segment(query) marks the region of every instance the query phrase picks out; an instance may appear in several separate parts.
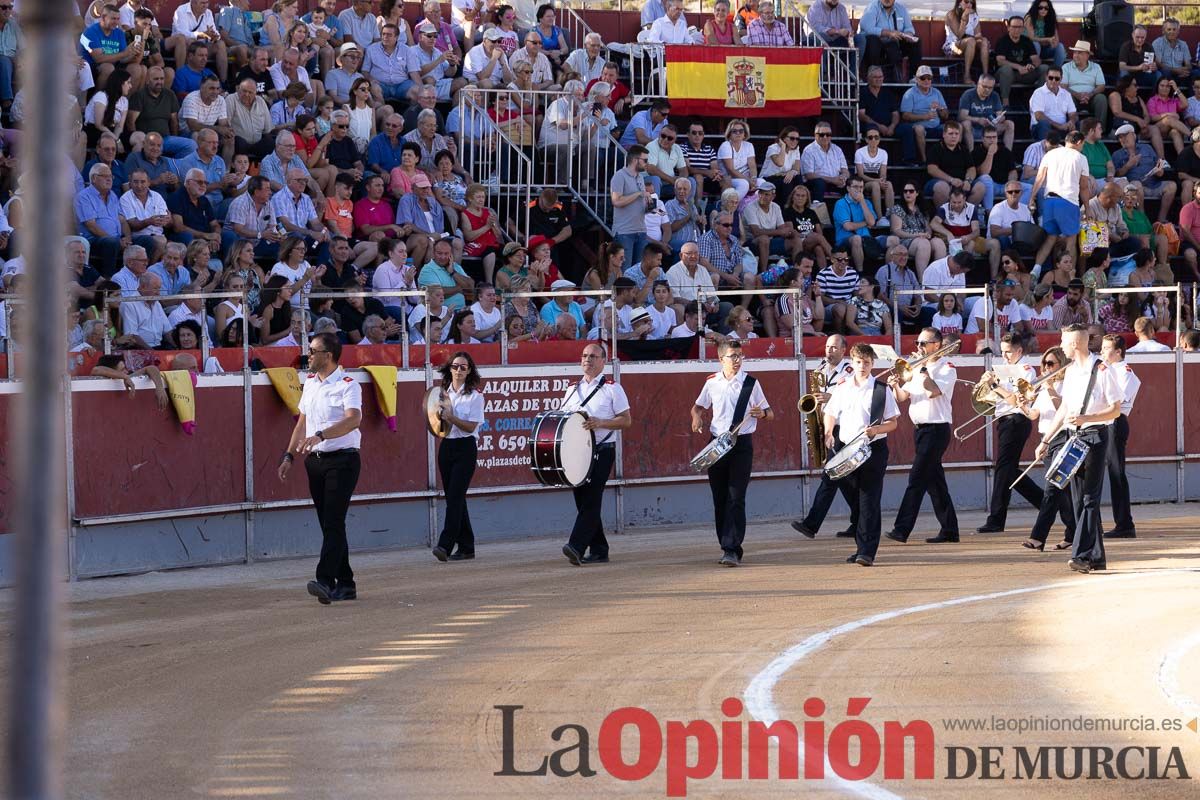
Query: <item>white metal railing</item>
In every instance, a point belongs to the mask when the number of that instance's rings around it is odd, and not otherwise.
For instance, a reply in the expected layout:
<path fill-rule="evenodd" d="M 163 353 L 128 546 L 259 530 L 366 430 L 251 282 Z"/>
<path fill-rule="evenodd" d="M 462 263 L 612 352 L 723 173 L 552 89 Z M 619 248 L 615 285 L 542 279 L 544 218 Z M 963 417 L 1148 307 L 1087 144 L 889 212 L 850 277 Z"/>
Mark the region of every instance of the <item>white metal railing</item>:
<path fill-rule="evenodd" d="M 463 94 L 459 108 L 465 131 L 473 129 L 473 124 L 468 129 L 466 120 L 477 114 L 487 119 L 481 139 L 475 139 L 467 135 L 460 136 L 459 161 L 474 179 L 488 188 L 488 205 L 497 215 L 506 234 L 510 231 L 510 222 L 522 237 L 527 233 L 529 206 L 534 184 L 533 145 L 525 146 L 513 140 L 487 112 L 509 104 L 511 92 L 506 89 L 475 89 L 478 102 Z M 532 141 L 536 142 L 537 133 L 535 128 Z"/>
<path fill-rule="evenodd" d="M 635 106 L 656 99 L 668 96 L 665 59 L 665 45 L 657 43 L 639 43 L 628 45 L 630 76 L 630 105 Z"/>
<path fill-rule="evenodd" d="M 1095 294 L 1092 299 L 1092 319 L 1094 323 L 1099 323 L 1100 300 L 1101 295 L 1115 296 L 1120 294 L 1141 295 L 1151 295 L 1155 293 L 1174 294 L 1175 298 L 1174 329 L 1175 339 L 1175 346 L 1178 347 L 1184 330 L 1182 308 L 1182 302 L 1184 297 L 1182 284 L 1175 284 L 1170 286 L 1126 287 L 1095 289 Z M 1192 285 L 1193 296 L 1197 285 Z"/>
<path fill-rule="evenodd" d="M 584 39 L 586 35 L 594 32 L 574 8 L 565 4 L 560 4 L 557 10 L 558 24 L 566 34 L 569 47 L 572 51 L 584 47 Z"/>
<path fill-rule="evenodd" d="M 113 342 L 111 334 L 111 325 L 110 309 L 128 303 L 150 301 L 173 303 L 182 303 L 188 300 L 200 300 L 206 302 L 211 299 L 218 300 L 237 300 L 241 316 L 242 330 L 243 370 L 249 367 L 249 343 L 250 337 L 249 322 L 250 312 L 245 293 L 231 292 L 202 292 L 171 295 L 141 296 L 106 296 L 101 312 L 104 329 L 104 354 L 111 354 Z M 199 340 L 201 355 L 201 371 L 208 358 L 211 345 L 207 325 L 208 312 L 205 304 L 204 309 L 205 324 L 201 324 L 201 333 Z M 119 332 L 118 337 L 124 334 Z"/>

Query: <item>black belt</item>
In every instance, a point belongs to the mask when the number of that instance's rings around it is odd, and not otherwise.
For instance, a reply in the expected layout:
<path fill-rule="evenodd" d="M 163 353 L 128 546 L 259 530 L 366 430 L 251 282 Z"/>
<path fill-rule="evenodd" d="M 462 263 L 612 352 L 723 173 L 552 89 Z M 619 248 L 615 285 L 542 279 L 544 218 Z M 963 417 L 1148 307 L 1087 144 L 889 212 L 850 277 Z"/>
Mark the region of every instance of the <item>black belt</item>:
<path fill-rule="evenodd" d="M 951 423 L 947 422 L 938 422 L 936 423 L 916 423 L 914 426 L 915 428 L 919 428 L 941 426 L 947 426 Z"/>
<path fill-rule="evenodd" d="M 335 457 L 336 456 L 344 456 L 352 454 L 359 454 L 359 448 L 345 448 L 331 451 L 314 451 L 308 455 L 318 459 Z"/>
<path fill-rule="evenodd" d="M 1065 199 L 1058 194 L 1054 192 L 1047 192 L 1047 197 L 1050 197 L 1058 199 Z"/>
<path fill-rule="evenodd" d="M 602 443 L 596 445 L 596 450 L 598 451 L 608 449 L 615 449 L 615 441 L 610 441 Z"/>

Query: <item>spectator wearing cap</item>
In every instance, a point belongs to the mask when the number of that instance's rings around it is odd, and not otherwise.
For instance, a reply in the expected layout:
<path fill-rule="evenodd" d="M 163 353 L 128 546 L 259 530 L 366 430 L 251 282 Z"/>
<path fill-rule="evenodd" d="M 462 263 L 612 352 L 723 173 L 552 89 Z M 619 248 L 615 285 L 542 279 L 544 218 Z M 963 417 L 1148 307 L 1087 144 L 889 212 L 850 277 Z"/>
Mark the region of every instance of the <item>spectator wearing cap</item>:
<path fill-rule="evenodd" d="M 452 240 L 446 239 L 438 239 L 431 248 L 431 259 L 419 269 L 418 284 L 423 287 L 440 286 L 444 289 L 445 304 L 453 311 L 461 310 L 475 290 L 474 282 L 466 273 L 461 264 L 457 263 Z M 414 259 L 414 264 L 421 263 Z"/>
<path fill-rule="evenodd" d="M 908 9 L 897 0 L 874 0 L 866 8 L 859 22 L 858 33 L 854 38 L 856 46 L 863 60 L 863 66 L 881 65 L 893 70 L 900 82 L 906 82 L 908 77 L 903 70 L 903 62 L 906 58 L 910 69 L 919 66 L 921 59 L 921 49 Z"/>
<path fill-rule="evenodd" d="M 524 46 L 514 51 L 509 57 L 509 66 L 514 73 L 518 71 L 518 65 L 525 65 L 532 69 L 531 81 L 535 90 L 542 91 L 559 91 L 560 85 L 555 82 L 553 67 L 548 57 L 542 52 L 543 44 L 541 35 L 535 30 L 531 30 L 525 33 Z"/>
<path fill-rule="evenodd" d="M 1009 105 L 1011 88 L 1015 81 L 1024 85 L 1035 86 L 1043 82 L 1050 65 L 1042 63 L 1035 44 L 1025 33 L 1025 20 L 1019 16 L 1012 16 L 1007 20 L 1005 35 L 1001 37 L 993 49 L 994 58 L 997 65 L 996 77 L 1001 99 L 1005 106 Z"/>
<path fill-rule="evenodd" d="M 407 62 L 408 76 L 411 83 L 407 91 L 409 99 L 415 101 L 417 89 L 423 86 L 434 87 L 438 100 L 449 101 L 453 93 L 467 84 L 464 79 L 451 77 L 461 60 L 454 49 L 439 50 L 436 46 L 439 34 L 438 29 L 427 21 L 417 26 L 417 34 L 418 40 L 415 46 L 408 49 Z"/>
<path fill-rule="evenodd" d="M 544 236 L 536 235 L 529 238 L 527 245 L 529 254 L 529 275 L 533 278 L 540 278 L 543 285 L 550 284 L 561 277 L 559 270 L 552 257 L 551 240 Z"/>
<path fill-rule="evenodd" d="M 1158 158 L 1150 146 L 1138 140 L 1137 133 L 1132 125 L 1124 124 L 1115 131 L 1120 147 L 1112 156 L 1116 178 L 1142 183 L 1144 197 L 1160 199 L 1158 222 L 1167 221 L 1177 193 L 1177 187 L 1174 181 L 1162 179 L 1168 163 Z"/>
<path fill-rule="evenodd" d="M 507 85 L 513 82 L 514 76 L 500 41 L 506 37 L 498 28 L 489 28 L 484 34 L 482 42 L 467 52 L 463 64 L 463 78 L 482 89 L 487 89 Z"/>
<path fill-rule="evenodd" d="M 120 250 L 132 242 L 129 224 L 121 213 L 118 195 L 113 190 L 113 172 L 107 164 L 95 163 L 88 172 L 89 185 L 75 196 L 74 209 L 80 235 L 87 239 L 98 271 L 107 278 L 116 272 Z"/>
<path fill-rule="evenodd" d="M 1088 109 L 1092 117 L 1100 120 L 1102 124 L 1107 125 L 1109 107 L 1105 91 L 1106 80 L 1100 65 L 1091 61 L 1092 52 L 1090 41 L 1079 40 L 1071 49 L 1071 61 L 1063 64 L 1061 86 L 1071 94 L 1077 109 Z"/>
<path fill-rule="evenodd" d="M 495 272 L 495 286 L 502 292 L 508 292 L 512 282 L 518 278 L 527 281 L 527 291 L 542 291 L 546 285 L 540 277 L 536 283 L 530 276 L 528 267 L 526 263 L 528 251 L 524 244 L 516 241 L 505 243 L 500 256 L 500 269 Z"/>
<path fill-rule="evenodd" d="M 351 89 L 355 81 L 365 76 L 360 70 L 363 60 L 363 49 L 353 42 L 346 42 L 337 50 L 336 69 L 332 69 L 325 73 L 324 84 L 326 95 L 332 97 L 336 105 L 350 104 L 351 100 Z M 376 105 L 382 102 L 382 95 L 377 83 L 371 81 L 372 99 Z"/>
<path fill-rule="evenodd" d="M 905 92 L 901 99 L 900 106 L 901 122 L 912 126 L 916 154 L 918 162 L 924 162 L 926 155 L 926 139 L 938 139 L 942 134 L 941 127 L 948 118 L 948 106 L 940 90 L 934 87 L 932 70 L 926 66 L 920 66 L 916 72 L 916 83 Z"/>
<path fill-rule="evenodd" d="M 425 173 L 419 171 L 412 180 L 412 191 L 402 197 L 397 205 L 396 225 L 408 226 L 411 233 L 406 241 L 407 246 L 415 264 L 425 264 L 430 254 L 430 240 L 443 236 L 445 229 L 445 220 L 443 208 L 433 195 L 431 182 Z"/>
<path fill-rule="evenodd" d="M 1037 139 L 1043 138 L 1049 130 L 1054 129 L 1065 133 L 1075 129 L 1078 117 L 1074 100 L 1071 93 L 1061 87 L 1063 70 L 1058 67 L 1050 67 L 1047 71 L 1045 84 L 1034 89 L 1031 95 L 1029 105 L 1031 116 L 1031 133 Z"/>
<path fill-rule="evenodd" d="M 580 80 L 586 85 L 595 80 L 599 80 L 606 62 L 605 48 L 601 34 L 591 32 L 584 36 L 583 46 L 573 51 L 566 59 L 566 68 L 580 76 Z"/>
<path fill-rule="evenodd" d="M 550 302 L 546 303 L 541 309 L 540 314 L 542 321 L 551 326 L 557 325 L 560 315 L 566 314 L 575 320 L 578 330 L 583 330 L 588 326 L 581 306 L 573 298 L 570 292 L 578 288 L 574 282 L 564 279 L 560 279 L 551 283 L 550 290 L 557 293 Z"/>
<path fill-rule="evenodd" d="M 794 227 L 785 223 L 780 207 L 775 203 L 776 189 L 770 181 L 760 178 L 757 183 L 757 191 L 753 201 L 744 208 L 741 221 L 745 238 L 751 241 L 758 255 L 760 275 L 768 269 L 770 256 L 787 256 L 794 260 L 803 249 L 803 239 Z M 742 305 L 749 305 L 744 300 Z"/>

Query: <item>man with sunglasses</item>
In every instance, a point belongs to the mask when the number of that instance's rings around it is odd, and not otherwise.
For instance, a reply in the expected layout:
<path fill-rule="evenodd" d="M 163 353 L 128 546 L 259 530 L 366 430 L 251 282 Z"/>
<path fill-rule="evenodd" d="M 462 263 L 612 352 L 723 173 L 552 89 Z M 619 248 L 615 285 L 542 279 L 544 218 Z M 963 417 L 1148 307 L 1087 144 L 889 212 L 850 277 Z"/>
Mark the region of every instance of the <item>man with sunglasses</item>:
<path fill-rule="evenodd" d="M 654 101 L 649 109 L 641 110 L 634 114 L 619 141 L 622 146 L 628 148 L 635 144 L 639 144 L 645 147 L 656 140 L 669 121 L 668 117 L 671 109 L 669 101 L 661 98 Z"/>
<path fill-rule="evenodd" d="M 850 173 L 845 156 L 841 148 L 832 144 L 832 129 L 828 122 L 817 122 L 814 132 L 814 141 L 808 144 L 801 153 L 800 170 L 814 201 L 823 202 L 828 188 L 832 187 L 839 190 L 846 187 Z"/>
<path fill-rule="evenodd" d="M 901 100 L 900 109 L 902 122 L 911 127 L 917 160 L 920 164 L 926 162 L 926 140 L 940 138 L 942 134 L 942 126 L 948 117 L 947 104 L 942 94 L 932 84 L 932 72 L 929 67 L 923 66 L 917 69 L 916 84 L 907 90 Z M 905 159 L 910 157 L 906 144 Z M 907 139 L 907 130 L 901 139 Z"/>
<path fill-rule="evenodd" d="M 582 378 L 566 390 L 560 411 L 581 411 L 588 415 L 583 427 L 595 434 L 596 450 L 587 479 L 582 485 L 573 489 L 577 515 L 569 540 L 561 549 L 564 555 L 573 566 L 595 563 L 609 563 L 609 544 L 604 533 L 602 514 L 603 493 L 615 460 L 617 436 L 631 425 L 630 405 L 624 389 L 604 376 L 607 352 L 603 344 L 593 341 L 584 346 L 581 355 Z"/>
<path fill-rule="evenodd" d="M 1051 67 L 1046 74 L 1045 84 L 1035 89 L 1030 97 L 1029 106 L 1031 117 L 1031 132 L 1034 138 L 1041 139 L 1052 129 L 1066 133 L 1076 128 L 1078 115 L 1074 100 L 1070 92 L 1062 88 L 1062 70 L 1057 67 Z"/>
<path fill-rule="evenodd" d="M 709 376 L 691 410 L 691 430 L 695 433 L 704 433 L 704 412 L 711 408 L 712 414 L 708 430 L 714 439 L 738 428 L 733 449 L 706 470 L 713 500 L 717 538 L 723 552 L 718 564 L 728 567 L 741 566 L 746 525 L 745 498 L 752 471 L 753 451 L 753 436 L 759 419 L 771 420 L 775 416 L 765 397 L 760 383 L 743 369 L 742 344 L 737 340 L 723 339 L 717 347 L 722 370 Z"/>
<path fill-rule="evenodd" d="M 1010 180 L 1004 186 L 1004 199 L 994 205 L 988 215 L 988 236 L 997 241 L 1002 251 L 1012 247 L 1012 230 L 1015 222 L 1033 222 L 1029 207 L 1021 200 L 1026 187 L 1018 181 Z"/>
<path fill-rule="evenodd" d="M 279 480 L 286 481 L 296 455 L 304 455 L 307 476 L 323 538 L 315 579 L 307 584 L 307 589 L 321 604 L 356 599 L 356 586 L 348 556 L 349 550 L 345 522 L 349 504 L 361 470 L 360 456 L 362 407 L 360 385 L 337 365 L 343 348 L 334 334 L 321 332 L 311 340 L 309 352 L 310 368 L 299 403 L 300 412 L 278 469 Z"/>
<path fill-rule="evenodd" d="M 662 127 L 656 139 L 647 145 L 647 156 L 646 173 L 656 192 L 662 200 L 670 200 L 675 196 L 674 185 L 676 178 L 689 178 L 687 162 L 682 150 L 676 142 L 678 134 L 674 125 L 667 124 Z"/>
<path fill-rule="evenodd" d="M 929 359 L 903 384 L 894 372 L 888 378 L 888 383 L 900 403 L 909 402 L 909 415 L 914 425 L 915 453 L 906 489 L 892 529 L 886 534 L 888 538 L 901 543 L 906 543 L 916 523 L 925 495 L 929 494 L 935 515 L 940 526 L 938 535 L 925 539 L 929 543 L 959 543 L 959 527 L 953 500 L 948 488 L 942 460 L 951 441 L 952 407 L 954 390 L 957 383 L 957 370 L 947 359 Z M 936 328 L 926 327 L 917 335 L 918 357 L 929 357 L 943 346 L 943 336 Z"/>

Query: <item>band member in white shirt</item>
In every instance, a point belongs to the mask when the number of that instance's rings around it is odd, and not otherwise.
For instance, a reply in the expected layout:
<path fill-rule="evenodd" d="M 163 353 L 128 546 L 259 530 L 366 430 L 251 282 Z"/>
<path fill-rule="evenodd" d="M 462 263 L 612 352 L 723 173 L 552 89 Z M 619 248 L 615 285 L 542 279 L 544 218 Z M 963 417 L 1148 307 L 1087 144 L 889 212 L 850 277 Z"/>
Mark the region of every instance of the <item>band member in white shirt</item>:
<path fill-rule="evenodd" d="M 959 543 L 958 521 L 943 467 L 943 458 L 951 440 L 952 400 L 957 378 L 956 368 L 945 358 L 927 360 L 903 385 L 894 373 L 887 378 L 898 402 L 909 402 L 909 416 L 914 425 L 915 453 L 908 484 L 892 530 L 887 534 L 888 538 L 903 543 L 907 541 L 914 527 L 927 491 L 940 527 L 937 536 L 925 539 L 929 543 Z M 917 339 L 919 349 L 918 356 L 927 356 L 942 348 L 942 333 L 929 326 L 920 332 Z"/>
<path fill-rule="evenodd" d="M 323 540 L 315 579 L 307 584 L 308 592 L 322 604 L 356 599 L 356 586 L 349 562 L 345 519 L 361 467 L 360 457 L 361 389 L 357 381 L 345 374 L 338 364 L 343 346 L 332 333 L 321 333 L 312 338 L 309 352 L 312 371 L 308 373 L 299 403 L 300 412 L 278 469 L 279 480 L 286 481 L 296 454 L 303 454 L 311 493 L 323 535 Z"/>
<path fill-rule="evenodd" d="M 1029 538 L 1021 544 L 1026 548 L 1042 552 L 1057 513 L 1065 527 L 1064 539 L 1054 546 L 1055 550 L 1067 549 L 1073 545 L 1075 533 L 1075 518 L 1073 504 L 1068 490 L 1060 490 L 1048 482 L 1044 489 L 1043 501 Z M 1038 424 L 1039 437 L 1043 437 L 1051 428 L 1061 400 L 1061 374 L 1058 379 L 1042 383 L 1032 404 L 1021 401 L 1020 406 L 1023 413 Z M 1041 356 L 1041 377 L 1051 374 L 1066 364 L 1066 357 L 1062 349 L 1056 346 L 1049 349 Z"/>
<path fill-rule="evenodd" d="M 742 369 L 743 358 L 741 342 L 728 339 L 717 345 L 722 371 L 709 376 L 691 410 L 691 426 L 694 433 L 705 431 L 704 410 L 712 408 L 712 415 L 708 429 L 714 438 L 741 426 L 733 449 L 708 469 L 708 477 L 713 500 L 717 537 L 723 552 L 718 564 L 729 567 L 739 566 L 743 557 L 743 544 L 746 526 L 745 498 L 752 471 L 753 451 L 753 435 L 760 419 L 772 420 L 774 415 L 767 402 L 760 383 Z"/>
<path fill-rule="evenodd" d="M 1061 430 L 1079 433 L 1091 446 L 1079 470 L 1070 481 L 1076 517 L 1076 534 L 1070 569 L 1083 573 L 1106 569 L 1106 556 L 1104 552 L 1100 504 L 1112 422 L 1120 415 L 1122 394 L 1112 377 L 1112 370 L 1106 368 L 1100 359 L 1089 352 L 1087 327 L 1073 323 L 1062 331 L 1062 348 L 1071 362 L 1064 376 L 1062 400 L 1051 427 L 1038 445 L 1036 458 L 1045 458 L 1050 451 L 1050 443 Z"/>
<path fill-rule="evenodd" d="M 477 464 L 477 440 L 480 425 L 484 422 L 485 401 L 480 389 L 481 377 L 471 356 L 466 351 L 457 351 L 440 369 L 445 394 L 440 417 L 449 427 L 449 432 L 439 446 L 437 461 L 446 501 L 446 508 L 443 527 L 436 546 L 432 550 L 434 556 L 441 562 L 470 560 L 475 557 L 474 535 L 467 505 L 466 495 Z"/>
<path fill-rule="evenodd" d="M 1128 417 L 1132 410 L 1141 382 L 1124 360 L 1126 347 L 1124 337 L 1111 333 L 1102 339 L 1101 356 L 1108 366 L 1122 398 L 1120 414 L 1113 423 L 1107 464 L 1110 492 L 1110 499 L 1114 520 L 1114 528 L 1104 533 L 1105 538 L 1136 538 L 1136 531 L 1131 512 L 1130 491 L 1126 468 L 1126 447 L 1129 436 L 1129 426 Z"/>
<path fill-rule="evenodd" d="M 811 539 L 818 533 L 836 495 L 840 491 L 850 511 L 850 524 L 848 529 L 836 533 L 838 537 L 847 538 L 855 536 L 858 517 L 858 508 L 850 485 L 845 482 L 834 482 L 822 471 L 820 481 L 805 519 L 791 522 L 792 528 Z M 849 378 L 852 372 L 851 362 L 846 356 L 846 339 L 840 334 L 832 334 L 825 341 L 825 357 L 816 368 L 825 378 L 827 390 L 817 394 L 818 405 L 817 414 L 823 414 L 822 408 L 828 403 L 832 389 Z M 814 464 L 815 468 L 819 469 L 824 465 Z"/>
<path fill-rule="evenodd" d="M 572 565 L 579 566 L 586 563 L 607 563 L 609 559 L 609 545 L 604 533 L 601 513 L 604 490 L 615 460 L 617 435 L 631 424 L 630 406 L 625 392 L 621 386 L 607 380 L 603 374 L 606 363 L 606 349 L 599 342 L 591 342 L 583 348 L 581 356 L 583 375 L 580 381 L 567 390 L 560 409 L 564 411 L 583 411 L 589 416 L 584 427 L 595 432 L 597 452 L 586 482 L 573 490 L 577 515 L 568 543 L 561 550 Z"/>
<path fill-rule="evenodd" d="M 999 398 L 995 405 L 995 418 L 997 422 L 997 455 L 989 511 L 985 524 L 976 529 L 978 533 L 997 533 L 1005 529 L 1012 491 L 1009 487 L 1021 472 L 1020 459 L 1032 428 L 1031 420 L 1023 414 L 1018 407 L 1015 381 L 1011 379 L 999 380 L 993 371 L 984 374 L 984 379 L 998 381 L 993 391 Z M 1009 333 L 1001 337 L 1000 350 L 1005 363 L 1011 366 L 1019 365 L 1024 355 L 1021 335 Z M 1044 491 L 1026 475 L 1014 488 L 1035 508 L 1041 508 Z M 1020 370 L 1024 379 L 1032 383 L 1036 378 L 1036 370 L 1025 364 Z"/>
<path fill-rule="evenodd" d="M 871 453 L 867 461 L 845 478 L 854 490 L 859 516 L 856 532 L 856 551 L 846 560 L 864 567 L 873 565 L 881 533 L 881 518 L 880 505 L 888 455 L 887 434 L 895 430 L 898 424 L 899 408 L 891 391 L 871 374 L 875 359 L 874 352 L 869 345 L 860 343 L 851 348 L 852 376 L 833 390 L 828 404 L 824 410 L 826 445 L 831 451 L 846 446 L 858 446 L 856 441 L 862 433 L 869 442 Z M 839 429 L 838 440 L 833 433 L 835 427 Z"/>

